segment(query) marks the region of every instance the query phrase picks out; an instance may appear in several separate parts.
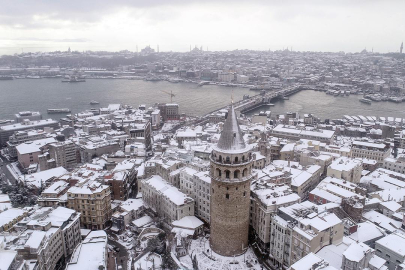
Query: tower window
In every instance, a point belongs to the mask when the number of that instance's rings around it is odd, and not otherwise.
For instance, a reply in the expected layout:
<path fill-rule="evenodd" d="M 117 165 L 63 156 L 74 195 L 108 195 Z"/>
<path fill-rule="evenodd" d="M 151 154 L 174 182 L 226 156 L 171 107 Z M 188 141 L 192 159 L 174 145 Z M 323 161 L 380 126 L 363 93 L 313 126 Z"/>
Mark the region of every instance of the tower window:
<path fill-rule="evenodd" d="M 244 191 L 243 194 L 244 198 L 246 195 L 246 191 Z"/>
<path fill-rule="evenodd" d="M 225 171 L 226 175 L 226 178 L 229 179 L 230 177 L 230 171 L 228 170 Z"/>
<path fill-rule="evenodd" d="M 226 199 L 229 199 L 229 194 L 226 194 Z"/>
<path fill-rule="evenodd" d="M 214 189 L 212 187 L 212 193 L 214 193 Z"/>

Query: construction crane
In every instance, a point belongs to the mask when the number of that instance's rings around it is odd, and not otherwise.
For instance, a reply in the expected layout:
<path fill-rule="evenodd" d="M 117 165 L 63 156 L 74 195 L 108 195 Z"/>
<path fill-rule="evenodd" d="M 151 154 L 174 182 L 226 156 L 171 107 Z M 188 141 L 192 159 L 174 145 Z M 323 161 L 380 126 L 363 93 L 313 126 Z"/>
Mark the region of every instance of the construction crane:
<path fill-rule="evenodd" d="M 161 92 L 165 93 L 169 95 L 170 95 L 170 98 L 172 104 L 172 98 L 175 97 L 175 94 L 172 93 L 172 91 L 169 92 L 161 90 Z"/>

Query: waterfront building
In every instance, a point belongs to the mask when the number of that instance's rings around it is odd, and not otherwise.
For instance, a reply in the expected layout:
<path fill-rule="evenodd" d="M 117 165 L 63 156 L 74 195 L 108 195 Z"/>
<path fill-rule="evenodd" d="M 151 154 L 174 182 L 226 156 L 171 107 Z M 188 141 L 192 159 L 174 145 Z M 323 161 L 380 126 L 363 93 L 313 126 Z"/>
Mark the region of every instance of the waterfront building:
<path fill-rule="evenodd" d="M 42 120 L 42 116 L 40 112 L 24 111 L 15 114 L 17 124 L 23 121 L 24 120 L 35 121 Z"/>
<path fill-rule="evenodd" d="M 335 131 L 322 129 L 311 128 L 305 129 L 307 128 L 300 129 L 295 126 L 288 126 L 280 124 L 273 128 L 271 131 L 272 136 L 289 139 L 297 141 L 301 139 L 314 140 L 327 143 L 329 144 L 333 142 Z"/>
<path fill-rule="evenodd" d="M 56 129 L 59 127 L 59 123 L 56 121 L 51 119 L 48 119 L 44 120 L 34 121 L 24 120 L 20 123 L 11 124 L 7 125 L 0 126 L 0 146 L 5 146 L 10 137 L 17 131 L 21 131 L 33 129 L 38 129 L 42 128 L 49 127 Z"/>

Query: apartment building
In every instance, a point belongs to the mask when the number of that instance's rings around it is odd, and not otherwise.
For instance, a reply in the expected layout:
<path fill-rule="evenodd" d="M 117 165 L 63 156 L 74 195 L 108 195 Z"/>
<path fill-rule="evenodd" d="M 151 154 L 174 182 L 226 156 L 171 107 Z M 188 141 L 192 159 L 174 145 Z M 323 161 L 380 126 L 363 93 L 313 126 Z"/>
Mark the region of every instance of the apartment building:
<path fill-rule="evenodd" d="M 256 240 L 262 250 L 270 251 L 270 237 L 272 216 L 276 214 L 279 208 L 294 204 L 301 201 L 298 194 L 292 192 L 292 190 L 286 185 L 273 185 L 269 184 L 265 181 L 257 181 L 251 186 L 250 217 L 250 224 L 255 232 Z"/>
<path fill-rule="evenodd" d="M 17 153 L 16 146 L 17 146 L 28 141 L 32 141 L 47 138 L 45 137 L 49 136 L 47 131 L 54 130 L 49 128 L 44 128 L 44 130 L 29 130 L 19 131 L 15 132 L 12 136 L 10 136 L 9 140 L 7 143 L 7 148 L 9 156 L 14 159 L 17 158 Z"/>
<path fill-rule="evenodd" d="M 80 216 L 76 211 L 62 207 L 52 208 L 54 207 L 43 207 L 37 209 L 29 216 L 19 221 L 14 227 L 13 237 L 8 243 L 5 237 L 5 245 L 7 249 L 11 249 L 16 251 L 19 257 L 29 261 L 29 267 L 33 269 L 49 270 L 53 269 L 65 259 L 72 254 L 73 250 L 81 242 L 80 224 L 79 220 Z"/>
<path fill-rule="evenodd" d="M 344 180 L 350 182 L 355 183 L 359 183 L 362 175 L 363 165 L 363 164 L 362 160 L 358 159 L 352 159 L 345 157 L 340 157 L 332 162 L 330 166 L 327 169 L 327 176 L 328 176 Z"/>
<path fill-rule="evenodd" d="M 188 167 L 186 167 L 181 169 L 180 176 L 180 190 L 188 195 L 194 199 L 195 205 L 195 215 L 209 224 L 210 218 L 210 194 L 211 178 L 208 171 L 198 171 Z"/>
<path fill-rule="evenodd" d="M 161 217 L 162 217 L 169 223 L 175 220 L 178 220 L 186 216 L 194 216 L 194 200 L 190 197 L 182 192 L 178 189 L 167 182 L 161 177 L 157 175 L 155 175 L 148 179 L 142 180 L 142 197 L 144 201 L 146 206 L 150 208 L 154 211 Z"/>
<path fill-rule="evenodd" d="M 80 221 L 82 226 L 89 229 L 96 230 L 105 229 L 109 220 L 110 220 L 112 214 L 111 205 L 111 193 L 109 185 L 104 185 L 99 182 L 94 180 L 91 180 L 84 183 L 77 184 L 76 186 L 70 188 L 67 193 L 68 207 L 75 210 L 79 213 L 81 213 Z"/>
<path fill-rule="evenodd" d="M 391 150 L 390 146 L 388 144 L 380 143 L 375 143 L 359 141 L 354 141 L 352 144 L 352 157 L 355 158 L 362 158 L 373 159 L 377 161 L 379 165 L 383 164 L 385 158 L 389 157 Z"/>
<path fill-rule="evenodd" d="M 80 161 L 80 156 L 79 151 L 76 146 L 74 142 L 70 140 L 65 141 L 61 141 L 53 143 L 47 144 L 46 146 L 42 147 L 42 151 L 47 153 L 40 157 L 39 162 L 40 160 L 40 166 L 41 170 L 51 169 L 52 168 L 61 166 L 68 170 L 74 169 Z"/>
<path fill-rule="evenodd" d="M 271 241 L 277 246 L 270 251 L 275 261 L 282 265 L 290 265 L 295 263 L 310 253 L 315 253 L 323 247 L 328 245 L 341 243 L 344 233 L 344 226 L 342 221 L 333 213 L 324 212 L 311 202 L 307 201 L 303 203 L 299 203 L 286 207 L 280 208 L 278 214 L 281 219 L 277 224 L 280 230 L 276 233 L 276 227 L 272 228 L 271 232 L 272 237 Z M 289 252 L 281 249 L 283 243 L 291 243 Z M 277 251 L 280 253 L 277 257 Z"/>
<path fill-rule="evenodd" d="M 383 168 L 389 170 L 393 171 L 398 173 L 405 174 L 405 155 L 400 155 L 396 158 L 394 158 L 388 157 L 384 159 Z"/>
<path fill-rule="evenodd" d="M 60 181 L 53 182 L 50 186 L 43 190 L 37 200 L 37 204 L 41 206 L 45 206 L 49 207 L 58 205 L 62 206 L 66 206 L 67 202 L 63 195 L 67 192 L 70 187 L 69 183 L 66 182 L 62 180 L 58 180 Z"/>
<path fill-rule="evenodd" d="M 377 255 L 387 261 L 387 265 L 389 270 L 395 270 L 398 265 L 405 263 L 405 249 L 403 248 L 405 245 L 405 236 L 400 233 L 392 233 L 376 241 L 375 248 Z"/>
<path fill-rule="evenodd" d="M 66 270 L 96 269 L 100 270 L 113 269 L 113 265 L 109 265 L 108 254 L 107 245 L 108 240 L 107 235 L 104 231 L 101 230 L 97 231 L 93 231 L 89 233 L 82 243 L 80 243 L 74 251 L 74 253 L 70 260 L 67 264 Z"/>
<path fill-rule="evenodd" d="M 137 169 L 135 160 L 124 160 L 116 165 L 116 167 L 109 173 L 104 176 L 104 181 L 110 186 L 111 194 L 111 200 L 126 200 L 131 197 L 135 197 L 137 190 Z"/>

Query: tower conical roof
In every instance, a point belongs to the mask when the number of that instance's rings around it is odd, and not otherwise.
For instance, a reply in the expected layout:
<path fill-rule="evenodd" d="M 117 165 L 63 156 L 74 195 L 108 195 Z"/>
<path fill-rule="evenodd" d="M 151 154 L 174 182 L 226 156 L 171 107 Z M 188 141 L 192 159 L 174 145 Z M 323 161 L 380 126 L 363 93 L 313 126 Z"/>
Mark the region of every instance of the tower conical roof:
<path fill-rule="evenodd" d="M 227 118 L 224 124 L 222 132 L 216 148 L 227 151 L 232 150 L 241 150 L 247 148 L 243 139 L 243 135 L 238 124 L 236 114 L 234 110 L 233 103 L 229 109 Z"/>

